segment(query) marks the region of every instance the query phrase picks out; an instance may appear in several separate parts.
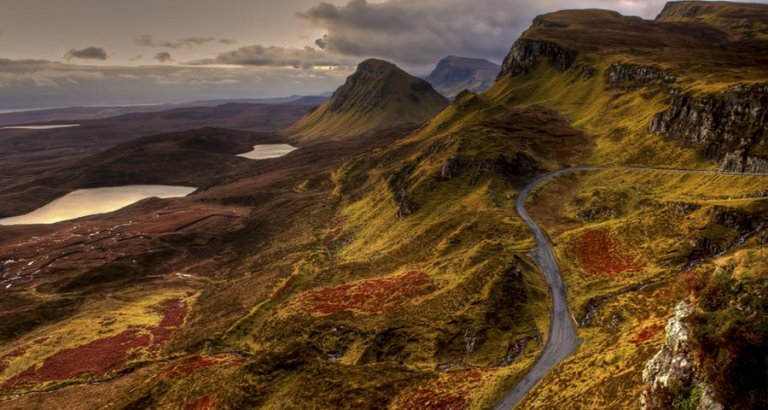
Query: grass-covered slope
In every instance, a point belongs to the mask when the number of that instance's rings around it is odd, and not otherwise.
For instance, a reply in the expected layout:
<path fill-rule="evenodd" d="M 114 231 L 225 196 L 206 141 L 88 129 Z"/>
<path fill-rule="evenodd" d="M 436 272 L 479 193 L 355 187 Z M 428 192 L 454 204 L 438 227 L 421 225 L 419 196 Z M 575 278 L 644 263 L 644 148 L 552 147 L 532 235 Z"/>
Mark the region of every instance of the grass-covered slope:
<path fill-rule="evenodd" d="M 113 238 L 100 243 L 113 254 L 126 252 L 115 266 L 82 256 L 89 269 L 70 266 L 62 244 L 56 269 L 24 270 L 27 259 L 7 264 L 26 280 L 12 283 L 13 300 L 46 312 L 63 303 L 61 318 L 41 314 L 6 332 L 0 352 L 0 391 L 3 407 L 260 409 L 488 409 L 522 377 L 541 351 L 549 329 L 549 305 L 545 280 L 526 256 L 535 245 L 529 230 L 513 209 L 519 189 L 537 176 L 574 165 L 638 165 L 671 168 L 716 169 L 712 161 L 760 168 L 761 154 L 760 91 L 732 91 L 765 81 L 763 42 L 742 46 L 720 28 L 695 21 L 645 21 L 599 10 L 557 12 L 540 17 L 513 48 L 495 87 L 482 94 L 461 93 L 449 107 L 443 99 L 417 98 L 431 107 L 428 112 L 414 109 L 413 81 L 385 63 L 369 62 L 329 102 L 290 130 L 306 146 L 289 157 L 239 169 L 216 180 L 205 191 L 179 202 L 215 210 L 217 219 L 170 222 L 164 234 L 131 226 L 131 239 Z M 704 306 L 697 342 L 702 345 L 703 363 L 724 364 L 734 348 L 717 337 L 732 334 L 729 318 L 744 319 L 733 311 L 713 312 L 727 286 L 706 276 L 717 265 L 733 264 L 736 280 L 761 265 L 765 233 L 747 236 L 766 219 L 765 181 L 756 177 L 690 175 L 608 170 L 553 179 L 534 192 L 527 209 L 550 236 L 568 288 L 569 305 L 585 342 L 526 398 L 520 408 L 633 408 L 643 390 L 642 369 L 663 343 L 663 327 L 676 304 L 690 292 L 685 278 L 700 278 L 693 297 L 717 301 Z M 101 344 L 118 347 L 108 359 L 75 374 L 50 371 Z M 713 122 L 695 139 L 686 134 L 688 121 L 702 111 L 737 113 L 729 121 Z M 144 261 L 119 243 L 149 243 L 166 252 Z M 182 218 L 184 212 L 147 202 L 147 218 Z M 403 135 L 375 131 L 401 123 L 429 121 Z M 83 279 L 107 276 L 104 293 L 79 285 Z M 0 230 L 0 245 L 11 247 L 14 231 Z M 90 329 L 77 338 L 64 331 L 82 326 Z M 92 246 L 88 239 L 67 236 L 66 240 Z M 759 333 L 759 323 L 748 322 L 749 335 Z M 178 307 L 167 323 L 163 308 Z M 20 248 L 38 251 L 21 238 Z M 754 299 L 742 303 L 756 310 Z"/>
<path fill-rule="evenodd" d="M 768 219 L 768 203 L 765 196 L 765 177 L 680 175 L 652 172 L 606 170 L 575 174 L 548 182 L 535 192 L 528 206 L 533 216 L 550 234 L 568 290 L 569 304 L 578 324 L 577 333 L 584 341 L 576 352 L 553 371 L 521 404 L 521 408 L 635 408 L 646 386 L 642 378 L 646 364 L 659 350 L 665 339 L 665 326 L 676 305 L 693 292 L 694 301 L 703 307 L 693 331 L 702 347 L 690 347 L 691 361 L 698 360 L 693 373 L 697 379 L 715 383 L 715 397 L 722 403 L 734 404 L 734 396 L 742 396 L 745 402 L 759 403 L 753 383 L 729 383 L 719 374 L 759 373 L 761 357 L 744 357 L 746 350 L 765 345 L 765 333 L 757 324 L 764 321 L 759 305 L 753 303 L 750 295 L 765 287 L 766 277 L 758 265 L 766 261 L 762 250 L 767 238 L 761 227 Z M 747 320 L 728 308 L 728 297 L 752 307 Z M 711 274 L 719 266 L 729 269 L 728 275 L 718 279 Z M 675 394 L 690 393 L 695 385 L 675 386 Z M 669 397 L 665 408 L 674 408 L 672 401 L 681 402 L 688 397 Z M 736 342 L 729 334 L 745 335 L 742 341 Z M 730 287 L 708 283 L 725 281 Z M 734 282 L 744 282 L 744 292 Z"/>
<path fill-rule="evenodd" d="M 486 93 L 488 98 L 505 105 L 545 104 L 563 113 L 578 128 L 595 137 L 597 146 L 591 164 L 623 164 L 692 168 L 709 167 L 706 162 L 713 162 L 726 171 L 764 172 L 768 167 L 768 157 L 764 148 L 767 140 L 765 107 L 768 102 L 768 41 L 759 38 L 735 39 L 720 28 L 697 21 L 650 21 L 601 10 L 575 10 L 557 12 L 537 17 L 532 27 L 515 43 L 505 61 L 496 85 Z M 759 23 L 746 14 L 740 21 L 746 25 Z M 752 5 L 749 9 L 766 10 L 768 6 Z"/>
<path fill-rule="evenodd" d="M 301 142 L 336 140 L 369 133 L 373 131 L 400 126 L 406 124 L 420 124 L 430 119 L 448 105 L 448 100 L 437 92 L 429 83 L 408 74 L 393 64 L 380 60 L 370 59 L 361 63 L 357 69 L 333 95 L 329 101 L 314 110 L 285 131 L 286 135 Z"/>

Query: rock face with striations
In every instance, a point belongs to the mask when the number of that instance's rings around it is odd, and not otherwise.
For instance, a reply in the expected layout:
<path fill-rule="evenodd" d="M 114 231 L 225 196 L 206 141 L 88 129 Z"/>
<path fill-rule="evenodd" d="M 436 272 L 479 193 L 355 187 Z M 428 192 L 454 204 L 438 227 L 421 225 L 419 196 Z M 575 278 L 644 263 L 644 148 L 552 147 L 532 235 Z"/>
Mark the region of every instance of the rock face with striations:
<path fill-rule="evenodd" d="M 420 124 L 430 119 L 448 106 L 449 101 L 434 89 L 429 82 L 412 76 L 391 63 L 381 60 L 369 59 L 359 64 L 355 73 L 348 77 L 345 83 L 336 90 L 329 101 L 308 114 L 285 132 L 294 139 L 301 141 L 324 140 L 338 140 L 369 133 L 373 131 L 409 124 Z"/>
<path fill-rule="evenodd" d="M 716 162 L 720 167 L 720 171 L 754 173 L 768 173 L 768 83 L 752 85 L 736 85 L 719 94 L 700 97 L 685 95 L 675 96 L 671 100 L 669 109 L 655 116 L 650 125 L 650 132 L 663 136 L 669 140 L 678 141 L 685 147 L 698 148 L 704 156 Z"/>
<path fill-rule="evenodd" d="M 691 335 L 691 328 L 684 320 L 695 312 L 695 307 L 689 300 L 683 300 L 676 308 L 674 314 L 665 328 L 666 334 L 666 339 L 665 343 L 653 358 L 647 362 L 642 374 L 642 380 L 648 386 L 640 398 L 641 410 L 659 408 L 658 397 L 663 389 L 668 389 L 676 385 L 701 385 L 703 391 L 696 410 L 723 410 L 723 406 L 714 400 L 713 392 L 710 386 L 695 379 L 695 361 L 692 356 Z"/>
<path fill-rule="evenodd" d="M 550 65 L 558 71 L 562 72 L 568 70 L 576 60 L 577 52 L 565 48 L 554 42 L 536 40 L 521 38 L 515 42 L 503 63 L 498 79 L 509 77 L 513 77 L 528 74 L 533 66 L 540 58 L 544 57 L 548 59 Z"/>

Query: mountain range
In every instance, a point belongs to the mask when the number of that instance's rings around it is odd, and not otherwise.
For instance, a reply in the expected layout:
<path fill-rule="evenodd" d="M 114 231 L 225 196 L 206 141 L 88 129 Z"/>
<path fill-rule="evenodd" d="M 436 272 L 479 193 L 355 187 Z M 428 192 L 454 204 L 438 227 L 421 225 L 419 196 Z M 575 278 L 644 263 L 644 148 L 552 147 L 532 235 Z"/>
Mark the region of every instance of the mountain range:
<path fill-rule="evenodd" d="M 754 409 L 766 407 L 766 313 L 768 220 L 768 5 L 686 1 L 668 3 L 654 21 L 603 10 L 566 10 L 540 15 L 511 47 L 491 87 L 482 93 L 479 76 L 454 68 L 458 65 L 492 73 L 490 64 L 446 58 L 430 77 L 436 87 L 382 60 L 365 60 L 327 102 L 300 113 L 275 109 L 296 122 L 245 127 L 242 117 L 228 126 L 190 114 L 191 123 L 218 126 L 191 130 L 154 128 L 143 137 L 111 140 L 85 153 L 66 153 L 47 169 L 31 170 L 0 194 L 1 205 L 18 213 L 76 189 L 119 183 L 194 184 L 198 191 L 181 199 L 147 199 L 117 211 L 49 225 L 0 226 L 0 398 L 3 408 L 120 409 L 553 409 L 557 408 Z M 284 157 L 254 161 L 234 156 L 252 144 L 290 143 L 299 148 Z M 2 146 L 19 146 L 22 136 L 8 137 L 0 130 Z"/>
<path fill-rule="evenodd" d="M 431 83 L 437 91 L 446 96 L 452 98 L 465 89 L 477 93 L 485 91 L 492 86 L 500 70 L 500 66 L 484 59 L 477 59 L 453 56 L 449 56 L 440 61 L 435 68 L 425 79 Z"/>

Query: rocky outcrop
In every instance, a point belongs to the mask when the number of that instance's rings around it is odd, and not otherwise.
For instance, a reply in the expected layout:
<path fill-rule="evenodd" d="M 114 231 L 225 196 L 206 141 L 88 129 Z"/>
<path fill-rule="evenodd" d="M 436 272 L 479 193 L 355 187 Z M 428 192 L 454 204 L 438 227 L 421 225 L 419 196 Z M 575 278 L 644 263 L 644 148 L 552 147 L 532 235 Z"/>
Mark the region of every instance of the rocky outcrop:
<path fill-rule="evenodd" d="M 666 342 L 653 358 L 647 362 L 642 375 L 643 382 L 650 387 L 641 397 L 641 408 L 655 407 L 654 394 L 661 388 L 669 388 L 674 381 L 685 384 L 690 384 L 693 378 L 693 366 L 694 362 L 691 356 L 690 335 L 691 329 L 683 320 L 693 313 L 695 309 L 692 303 L 686 300 L 682 302 L 676 307 L 675 312 L 665 328 L 666 334 Z"/>
<path fill-rule="evenodd" d="M 689 300 L 683 300 L 676 308 L 674 314 L 665 328 L 666 334 L 666 339 L 665 343 L 653 358 L 647 362 L 642 374 L 642 380 L 647 386 L 640 399 L 641 409 L 650 409 L 663 408 L 664 404 L 661 398 L 676 386 L 697 386 L 692 395 L 693 400 L 698 401 L 697 410 L 723 410 L 723 406 L 715 401 L 713 392 L 710 386 L 704 382 L 696 379 L 696 363 L 692 354 L 691 327 L 686 322 L 686 318 L 693 314 L 696 308 Z"/>
<path fill-rule="evenodd" d="M 410 198 L 408 180 L 416 168 L 417 164 L 416 162 L 409 162 L 404 166 L 389 179 L 388 187 L 392 193 L 394 204 L 398 209 L 395 215 L 397 219 L 403 219 L 411 215 L 417 211 L 418 207 Z"/>
<path fill-rule="evenodd" d="M 647 85 L 655 83 L 660 84 L 670 84 L 675 83 L 679 77 L 670 71 L 653 66 L 649 66 L 633 64 L 628 64 L 615 62 L 605 72 L 605 83 L 612 86 L 629 83 L 634 84 Z"/>
<path fill-rule="evenodd" d="M 739 85 L 731 87 L 721 94 L 698 97 L 683 95 L 672 97 L 669 110 L 656 115 L 651 122 L 650 131 L 669 140 L 678 141 L 685 147 L 697 148 L 706 157 L 718 164 L 722 172 L 768 173 L 768 83 L 754 85 Z"/>
<path fill-rule="evenodd" d="M 576 51 L 565 48 L 554 42 L 534 40 L 522 38 L 516 41 L 503 63 L 498 79 L 509 77 L 513 77 L 528 74 L 537 61 L 541 58 L 546 58 L 551 66 L 557 71 L 563 72 L 569 69 L 575 62 L 577 55 Z"/>

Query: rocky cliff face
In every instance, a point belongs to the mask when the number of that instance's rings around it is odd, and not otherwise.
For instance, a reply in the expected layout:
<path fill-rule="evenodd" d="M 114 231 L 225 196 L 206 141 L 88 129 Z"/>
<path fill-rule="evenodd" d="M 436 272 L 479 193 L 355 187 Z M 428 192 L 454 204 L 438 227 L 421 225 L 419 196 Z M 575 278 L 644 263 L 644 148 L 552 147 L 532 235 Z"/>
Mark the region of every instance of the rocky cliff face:
<path fill-rule="evenodd" d="M 527 74 L 535 63 L 542 57 L 546 57 L 552 67 L 561 72 L 568 70 L 575 62 L 577 55 L 576 51 L 565 48 L 554 42 L 535 40 L 520 38 L 513 46 L 504 61 L 500 72 L 498 78 L 513 77 Z"/>
<path fill-rule="evenodd" d="M 657 67 L 633 64 L 624 64 L 616 62 L 610 65 L 605 74 L 605 82 L 609 85 L 615 86 L 624 83 L 633 83 L 645 85 L 654 83 L 669 84 L 675 83 L 678 79 L 678 76 L 670 71 L 662 69 Z"/>
<path fill-rule="evenodd" d="M 653 358 L 648 361 L 643 371 L 642 378 L 647 387 L 640 399 L 641 409 L 652 409 L 661 408 L 662 404 L 660 397 L 676 386 L 685 386 L 696 385 L 700 387 L 700 394 L 697 398 L 698 404 L 697 410 L 723 410 L 723 406 L 714 400 L 712 389 L 708 386 L 695 378 L 696 362 L 692 356 L 691 335 L 691 328 L 684 320 L 695 312 L 695 307 L 690 301 L 685 300 L 676 307 L 674 314 L 665 328 L 666 334 L 666 342 Z"/>
<path fill-rule="evenodd" d="M 711 159 L 720 166 L 720 171 L 754 173 L 768 173 L 768 83 L 752 85 L 737 85 L 729 88 L 721 94 L 702 97 L 683 95 L 672 97 L 669 110 L 655 116 L 650 125 L 650 132 L 663 136 L 669 140 L 678 141 L 685 147 L 698 148 L 704 156 Z"/>

